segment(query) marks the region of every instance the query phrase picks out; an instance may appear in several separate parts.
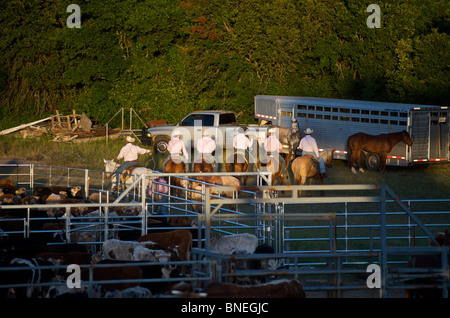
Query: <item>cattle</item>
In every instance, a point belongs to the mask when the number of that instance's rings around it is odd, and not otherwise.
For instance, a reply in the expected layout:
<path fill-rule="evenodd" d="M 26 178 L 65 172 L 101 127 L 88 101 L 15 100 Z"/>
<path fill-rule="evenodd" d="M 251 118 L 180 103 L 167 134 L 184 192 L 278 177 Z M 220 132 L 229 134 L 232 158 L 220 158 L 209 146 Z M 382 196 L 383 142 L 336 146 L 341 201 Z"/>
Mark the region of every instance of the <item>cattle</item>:
<path fill-rule="evenodd" d="M 0 190 L 2 194 L 15 194 L 16 188 L 16 186 L 14 182 L 10 179 L 1 179 L 0 182 Z"/>
<path fill-rule="evenodd" d="M 151 242 L 145 242 L 123 241 L 115 239 L 111 239 L 104 242 L 102 248 L 104 259 L 132 261 L 130 260 L 139 261 L 164 262 L 171 260 L 173 252 L 171 248 L 165 249 L 157 243 Z"/>
<path fill-rule="evenodd" d="M 199 293 L 194 293 L 190 291 L 171 290 L 173 294 L 185 298 L 259 298 L 263 299 L 270 298 L 307 298 L 303 287 L 301 283 L 294 279 L 282 279 L 280 280 L 275 280 L 268 283 L 256 285 L 246 286 L 230 283 L 224 283 L 214 282 L 205 287 L 203 291 Z"/>
<path fill-rule="evenodd" d="M 78 198 L 65 197 L 64 195 L 51 193 L 52 194 L 48 195 L 45 204 L 73 204 L 92 203 L 91 201 Z M 98 209 L 99 208 L 93 207 L 78 206 L 76 207 L 71 207 L 70 210 L 71 215 L 76 216 L 83 216 Z M 65 207 L 59 208 L 51 208 L 47 209 L 47 214 L 50 216 L 59 216 L 65 213 Z"/>
<path fill-rule="evenodd" d="M 72 198 L 81 199 L 83 198 L 81 188 L 79 186 L 71 188 L 71 187 L 54 186 L 50 186 L 48 187 L 41 187 L 35 188 L 33 192 L 33 196 L 37 198 L 39 202 L 39 203 L 44 204 L 46 203 L 47 199 L 51 194 L 55 194 L 60 195 L 62 191 L 68 198 Z"/>
<path fill-rule="evenodd" d="M 296 280 L 278 280 L 259 285 L 245 286 L 229 283 L 212 283 L 207 286 L 204 291 L 208 298 L 306 298 L 306 295 L 302 285 Z"/>
<path fill-rule="evenodd" d="M 180 260 L 190 260 L 190 249 L 192 245 L 192 235 L 190 231 L 183 229 L 179 229 L 168 232 L 160 233 L 150 233 L 140 237 L 137 241 L 140 242 L 152 241 L 166 248 L 172 248 L 179 247 L 177 248 Z"/>
<path fill-rule="evenodd" d="M 436 286 L 436 287 L 412 288 L 406 288 L 406 298 L 441 298 L 443 294 L 442 288 L 437 287 L 441 285 L 441 279 L 431 276 L 428 277 L 417 278 L 407 281 L 407 284 L 418 284 Z M 437 271 L 443 266 L 442 257 L 440 253 L 439 254 L 427 255 L 418 255 L 416 256 L 408 262 L 407 267 L 421 268 L 422 269 L 426 268 L 431 271 L 433 269 Z M 450 246 L 450 232 L 446 229 L 445 232 L 434 233 L 434 237 L 439 247 L 446 246 Z M 450 263 L 450 254 L 447 254 L 446 264 Z M 436 244 L 430 239 L 430 245 L 435 246 Z M 449 274 L 447 269 L 447 278 Z M 450 288 L 448 288 L 449 292 Z"/>
<path fill-rule="evenodd" d="M 47 260 L 51 262 L 56 265 L 82 264 L 91 264 L 91 254 L 85 252 L 75 251 L 69 252 L 38 252 L 33 257 Z"/>
<path fill-rule="evenodd" d="M 98 263 L 101 266 L 94 266 L 94 272 L 93 279 L 101 285 L 103 289 L 110 290 L 117 289 L 121 291 L 128 288 L 139 286 L 149 289 L 152 294 L 159 294 L 170 288 L 169 287 L 167 282 L 161 281 L 151 281 L 151 279 L 174 278 L 180 278 L 182 277 L 177 270 L 168 265 L 163 265 L 155 263 L 141 264 L 144 262 L 138 261 L 104 260 L 103 260 Z M 102 284 L 101 280 L 126 280 L 124 279 L 149 280 L 145 281 L 127 282 L 112 284 Z M 102 264 L 117 265 L 112 267 L 101 267 Z M 89 280 L 85 276 L 85 280 Z"/>
<path fill-rule="evenodd" d="M 258 238 L 254 235 L 247 233 L 243 233 L 241 234 L 228 235 L 220 236 L 216 236 L 211 238 L 210 248 L 214 251 L 223 254 L 227 255 L 231 254 L 233 250 L 240 250 L 245 251 L 248 253 L 254 253 L 258 245 Z"/>
<path fill-rule="evenodd" d="M 42 269 L 41 266 L 49 266 L 53 264 L 48 261 L 36 258 L 24 259 L 26 258 L 13 258 L 7 266 L 17 268 L 23 268 L 19 270 L 0 271 L 0 281 L 1 285 L 30 284 L 34 284 L 37 286 L 5 288 L 0 288 L 2 298 L 12 297 L 17 298 L 34 298 L 42 296 L 42 291 L 39 284 L 51 281 L 55 275 L 51 269 Z"/>

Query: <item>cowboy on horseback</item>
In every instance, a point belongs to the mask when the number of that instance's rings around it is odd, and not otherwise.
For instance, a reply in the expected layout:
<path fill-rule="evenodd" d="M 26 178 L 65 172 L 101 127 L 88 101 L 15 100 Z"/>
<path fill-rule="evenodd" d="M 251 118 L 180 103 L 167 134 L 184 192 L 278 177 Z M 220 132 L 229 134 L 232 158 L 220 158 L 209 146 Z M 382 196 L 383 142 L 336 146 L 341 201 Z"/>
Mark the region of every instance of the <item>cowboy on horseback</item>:
<path fill-rule="evenodd" d="M 169 141 L 168 146 L 168 151 L 170 155 L 166 160 L 164 164 L 165 166 L 165 164 L 170 157 L 173 161 L 177 163 L 180 159 L 187 167 L 187 163 L 189 158 L 188 150 L 187 152 L 184 142 L 182 140 L 183 136 L 180 130 L 179 129 L 175 129 L 172 134 L 172 139 Z"/>
<path fill-rule="evenodd" d="M 325 164 L 324 160 L 319 154 L 318 147 L 315 139 L 310 135 L 313 133 L 313 129 L 308 128 L 303 132 L 307 135 L 306 136 L 302 138 L 298 147 L 298 149 L 302 149 L 302 155 L 310 155 L 314 158 L 316 158 L 319 163 L 320 169 L 321 177 L 324 178 L 328 176 L 326 172 Z"/>
<path fill-rule="evenodd" d="M 212 164 L 214 168 L 215 162 L 215 160 L 212 154 L 215 150 L 216 148 L 216 144 L 214 140 L 209 135 L 209 131 L 205 128 L 202 132 L 202 138 L 198 140 L 197 145 L 197 149 L 200 154 L 200 155 L 195 162 L 200 161 L 200 163 L 202 159 L 211 164 Z"/>
<path fill-rule="evenodd" d="M 276 152 L 281 152 L 282 148 L 282 145 L 278 138 L 273 134 L 276 133 L 276 128 L 270 128 L 268 131 L 268 135 L 264 143 L 264 148 L 268 154 L 270 154 Z"/>
<path fill-rule="evenodd" d="M 238 134 L 234 136 L 233 141 L 233 146 L 235 150 L 235 152 L 240 154 L 246 158 L 249 156 L 246 154 L 246 150 L 251 148 L 253 144 L 253 139 L 249 139 L 245 134 L 244 128 L 239 126 L 238 130 Z"/>
<path fill-rule="evenodd" d="M 120 180 L 120 176 L 124 170 L 132 166 L 137 166 L 138 158 L 138 154 L 143 154 L 150 153 L 150 150 L 141 148 L 136 145 L 132 145 L 135 139 L 130 136 L 126 136 L 126 144 L 121 150 L 119 154 L 116 159 L 119 160 L 123 158 L 125 162 L 119 166 L 116 171 L 116 178 L 118 185 Z"/>

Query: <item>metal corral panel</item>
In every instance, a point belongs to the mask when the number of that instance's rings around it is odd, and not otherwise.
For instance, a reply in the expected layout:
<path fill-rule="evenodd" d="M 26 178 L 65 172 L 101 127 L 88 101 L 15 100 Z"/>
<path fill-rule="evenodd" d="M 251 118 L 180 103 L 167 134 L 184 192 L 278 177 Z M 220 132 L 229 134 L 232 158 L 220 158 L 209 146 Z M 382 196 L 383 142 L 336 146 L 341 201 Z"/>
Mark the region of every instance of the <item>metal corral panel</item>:
<path fill-rule="evenodd" d="M 346 159 L 346 143 L 349 136 L 356 133 L 361 132 L 374 135 L 398 132 L 405 130 L 409 132 L 414 142 L 409 154 L 407 146 L 401 142 L 396 145 L 388 155 L 387 164 L 396 165 L 402 165 L 422 161 L 449 161 L 449 112 L 447 106 L 436 106 L 394 103 L 307 97 L 267 96 L 257 95 L 255 99 L 255 117 L 260 118 L 276 117 L 271 124 L 280 124 L 278 117 L 287 119 L 282 121 L 285 127 L 289 114 L 293 109 L 301 130 L 308 127 L 314 130 L 314 135 L 320 148 L 336 149 L 335 157 L 339 159 Z"/>

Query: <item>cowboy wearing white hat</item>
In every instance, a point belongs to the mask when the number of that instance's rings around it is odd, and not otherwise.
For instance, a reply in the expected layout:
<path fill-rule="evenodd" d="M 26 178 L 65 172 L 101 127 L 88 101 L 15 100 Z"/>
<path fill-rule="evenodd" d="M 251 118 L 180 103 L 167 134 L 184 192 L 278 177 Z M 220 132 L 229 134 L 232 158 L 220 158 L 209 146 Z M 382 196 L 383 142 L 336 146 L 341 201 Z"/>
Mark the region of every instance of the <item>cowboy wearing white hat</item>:
<path fill-rule="evenodd" d="M 215 150 L 216 148 L 216 144 L 214 140 L 208 135 L 210 135 L 207 128 L 204 128 L 202 132 L 202 138 L 197 141 L 197 150 L 200 154 L 200 156 L 210 163 L 214 165 L 215 161 L 215 160 L 212 154 Z M 196 162 L 198 162 L 197 157 L 195 161 Z"/>
<path fill-rule="evenodd" d="M 306 128 L 304 132 L 306 136 L 302 138 L 299 144 L 298 148 L 303 150 L 302 151 L 302 155 L 310 155 L 316 158 L 319 162 L 320 167 L 320 171 L 322 178 L 327 177 L 327 173 L 326 172 L 324 159 L 319 155 L 318 147 L 315 139 L 311 135 L 313 132 L 313 130 L 309 128 Z"/>
<path fill-rule="evenodd" d="M 277 129 L 272 127 L 268 131 L 268 135 L 264 143 L 264 149 L 265 149 L 267 153 L 280 152 L 282 149 L 282 145 L 281 143 L 276 136 Z"/>
<path fill-rule="evenodd" d="M 116 171 L 116 179 L 118 183 L 120 179 L 120 174 L 126 169 L 133 165 L 137 165 L 138 157 L 139 154 L 145 154 L 150 152 L 150 150 L 141 148 L 138 146 L 132 144 L 136 140 L 130 136 L 126 136 L 126 144 L 121 150 L 119 154 L 116 159 L 119 160 L 124 158 L 124 162 Z"/>
<path fill-rule="evenodd" d="M 172 139 L 169 141 L 167 150 L 170 154 L 170 155 L 166 160 L 164 163 L 164 167 L 168 159 L 171 158 L 174 160 L 180 160 L 186 164 L 189 158 L 189 155 L 184 143 L 182 140 L 183 136 L 182 131 L 179 129 L 174 129 L 172 133 Z"/>

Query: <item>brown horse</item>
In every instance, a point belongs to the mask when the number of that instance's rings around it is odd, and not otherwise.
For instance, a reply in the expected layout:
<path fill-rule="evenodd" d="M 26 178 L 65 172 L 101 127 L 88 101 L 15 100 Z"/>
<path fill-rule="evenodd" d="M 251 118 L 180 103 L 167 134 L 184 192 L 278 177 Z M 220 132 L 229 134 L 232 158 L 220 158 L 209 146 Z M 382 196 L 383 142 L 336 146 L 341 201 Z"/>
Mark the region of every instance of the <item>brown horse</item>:
<path fill-rule="evenodd" d="M 321 175 L 318 161 L 310 155 L 306 155 L 295 158 L 291 165 L 294 181 L 294 185 L 304 185 L 308 177 L 310 182 L 310 186 L 314 179 L 318 179 L 320 184 L 323 184 L 323 179 Z M 331 167 L 332 165 L 333 154 L 335 150 L 324 150 L 320 152 L 320 156 L 324 159 L 326 167 Z M 301 190 L 299 190 L 298 195 L 300 198 L 301 194 Z"/>
<path fill-rule="evenodd" d="M 265 155 L 258 161 L 258 169 L 259 171 L 268 172 L 272 172 L 272 184 L 276 183 L 275 182 L 275 178 L 278 178 L 280 184 L 283 185 L 283 177 L 281 174 L 281 163 L 280 156 L 277 158 L 273 156 Z"/>
<path fill-rule="evenodd" d="M 364 172 L 360 163 L 360 153 L 362 149 L 368 152 L 380 154 L 381 160 L 379 170 L 384 172 L 386 169 L 386 163 L 387 155 L 398 142 L 402 141 L 409 146 L 413 145 L 410 135 L 404 130 L 401 132 L 376 135 L 371 135 L 360 132 L 350 136 L 347 141 L 347 155 L 349 167 L 350 167 L 352 172 L 356 174 L 354 163 L 356 160 L 359 171 Z"/>
<path fill-rule="evenodd" d="M 170 157 L 167 161 L 164 166 L 164 172 L 167 173 L 175 173 L 178 175 L 187 172 L 187 168 L 185 164 L 181 159 L 180 157 Z M 176 177 L 172 177 L 171 180 L 173 180 L 174 185 L 179 186 L 177 187 L 182 187 L 183 185 L 182 179 Z M 177 191 L 177 194 L 180 194 L 180 191 Z"/>
<path fill-rule="evenodd" d="M 226 164 L 226 171 L 229 172 L 248 172 L 249 170 L 249 161 L 243 154 L 239 152 L 236 152 L 228 158 Z M 243 176 L 242 181 L 242 183 L 245 187 L 248 177 L 249 176 Z M 238 179 L 241 180 L 240 176 L 237 176 Z"/>
<path fill-rule="evenodd" d="M 193 167 L 193 171 L 196 172 L 214 172 L 213 164 L 207 160 L 202 156 L 202 157 L 197 158 L 194 162 Z"/>

